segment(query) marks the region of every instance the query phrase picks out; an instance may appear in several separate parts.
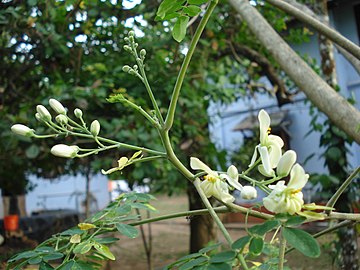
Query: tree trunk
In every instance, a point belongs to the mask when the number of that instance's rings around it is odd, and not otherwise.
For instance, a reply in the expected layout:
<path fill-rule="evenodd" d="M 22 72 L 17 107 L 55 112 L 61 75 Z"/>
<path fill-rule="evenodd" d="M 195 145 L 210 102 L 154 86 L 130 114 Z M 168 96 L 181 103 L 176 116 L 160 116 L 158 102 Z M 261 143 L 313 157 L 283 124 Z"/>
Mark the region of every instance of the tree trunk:
<path fill-rule="evenodd" d="M 355 226 L 348 226 L 338 231 L 338 233 L 341 249 L 341 269 L 354 270 L 359 269 L 359 259 L 357 255 L 358 246 L 357 245 L 357 235 Z M 321 67 L 324 78 L 329 85 L 336 90 L 338 83 L 336 73 L 336 67 L 333 53 L 334 49 L 333 43 L 329 39 L 322 35 L 319 35 L 319 49 L 321 57 Z M 329 155 L 325 155 L 327 164 L 330 174 L 336 176 L 340 181 L 347 178 L 347 174 L 346 167 L 347 163 L 345 139 L 333 132 L 332 125 L 330 121 L 327 133 L 330 134 L 333 141 L 330 145 L 342 150 L 341 151 L 341 157 L 335 160 L 331 159 Z M 329 24 L 329 18 L 327 4 L 327 0 L 320 0 L 322 1 L 317 1 L 314 7 L 316 12 L 325 24 Z M 345 212 L 352 212 L 351 202 L 345 192 L 335 206 L 339 210 Z M 339 164 L 340 159 L 344 160 L 346 164 Z M 332 191 L 335 192 L 337 188 L 336 186 Z M 338 142 L 335 146 L 333 142 Z"/>
<path fill-rule="evenodd" d="M 290 47 L 276 32 L 258 11 L 250 4 L 248 0 L 228 0 L 229 2 L 255 35 L 259 41 L 270 53 L 286 73 L 305 94 L 308 98 L 317 108 L 328 116 L 330 120 L 358 143 L 360 143 L 360 133 L 357 128 L 360 121 L 360 112 L 353 106 L 349 104 L 345 98 L 340 95 L 315 73 Z"/>
<path fill-rule="evenodd" d="M 190 219 L 190 253 L 194 253 L 206 246 L 209 242 L 217 240 L 216 228 L 213 220 L 210 215 L 201 215 L 199 216 L 195 216 Z M 189 210 L 203 209 L 204 206 L 196 190 L 193 185 L 194 184 L 189 183 L 188 188 Z"/>

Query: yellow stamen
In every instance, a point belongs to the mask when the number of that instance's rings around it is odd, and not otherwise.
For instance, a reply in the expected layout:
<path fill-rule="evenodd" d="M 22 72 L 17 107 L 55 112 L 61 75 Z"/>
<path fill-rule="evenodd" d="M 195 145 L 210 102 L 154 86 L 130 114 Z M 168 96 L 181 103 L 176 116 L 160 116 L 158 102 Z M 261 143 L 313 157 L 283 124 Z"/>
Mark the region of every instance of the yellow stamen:
<path fill-rule="evenodd" d="M 292 190 L 291 193 L 291 195 L 294 195 L 302 191 L 300 190 L 302 189 L 295 189 L 297 190 Z"/>
<path fill-rule="evenodd" d="M 206 175 L 205 177 L 204 175 L 204 179 L 213 183 L 216 183 L 214 182 L 218 179 L 215 177 L 210 175 Z"/>
<path fill-rule="evenodd" d="M 271 132 L 271 128 L 270 126 L 267 130 L 267 131 L 268 136 Z"/>

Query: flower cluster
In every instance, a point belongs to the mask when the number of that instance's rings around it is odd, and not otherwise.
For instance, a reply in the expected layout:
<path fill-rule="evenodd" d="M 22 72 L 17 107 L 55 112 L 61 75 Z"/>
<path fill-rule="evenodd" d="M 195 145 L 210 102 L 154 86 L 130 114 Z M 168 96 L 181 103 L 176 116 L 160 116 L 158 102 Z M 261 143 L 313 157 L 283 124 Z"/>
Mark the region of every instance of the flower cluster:
<path fill-rule="evenodd" d="M 267 177 L 271 177 L 274 179 L 281 179 L 288 176 L 290 172 L 290 179 L 287 185 L 286 185 L 284 180 L 280 180 L 274 185 L 267 186 L 272 190 L 268 196 L 263 199 L 264 207 L 270 211 L 276 213 L 287 213 L 292 214 L 299 213 L 304 205 L 302 189 L 307 183 L 309 176 L 303 169 L 300 164 L 296 163 L 296 154 L 293 150 L 289 150 L 282 154 L 282 148 L 284 144 L 283 140 L 278 136 L 270 134 L 270 118 L 266 111 L 262 110 L 259 113 L 258 117 L 260 129 L 260 144 L 255 147 L 255 150 L 249 167 L 254 166 L 257 161 L 257 151 L 260 155 L 260 165 L 258 165 L 258 169 L 261 174 Z"/>
<path fill-rule="evenodd" d="M 36 119 L 50 128 L 54 131 L 54 134 L 46 135 L 42 135 L 36 134 L 35 130 L 32 129 L 22 124 L 16 124 L 11 127 L 12 132 L 18 135 L 37 138 L 42 138 L 55 137 L 59 135 L 66 135 L 70 132 L 77 130 L 83 131 L 83 133 L 91 134 L 95 139 L 98 135 L 100 131 L 100 124 L 97 119 L 93 121 L 90 126 L 90 130 L 88 130 L 82 118 L 83 112 L 78 108 L 74 109 L 74 114 L 76 118 L 80 119 L 81 123 L 80 124 L 70 118 L 67 114 L 67 110 L 58 100 L 54 99 L 49 99 L 49 104 L 52 109 L 56 114 L 54 122 L 52 115 L 46 107 L 42 105 L 37 105 L 35 117 Z M 57 144 L 51 148 L 50 152 L 54 155 L 59 157 L 70 158 L 78 157 L 80 149 L 78 146 L 74 145 L 71 146 L 63 144 Z"/>
<path fill-rule="evenodd" d="M 237 169 L 233 164 L 228 168 L 227 173 L 219 174 L 211 169 L 205 164 L 197 158 L 191 157 L 190 161 L 190 165 L 192 169 L 197 170 L 203 170 L 206 174 L 203 180 L 200 185 L 206 196 L 209 198 L 213 196 L 217 199 L 226 203 L 234 202 L 235 198 L 229 193 L 229 186 L 238 190 L 241 192 L 241 197 L 249 200 L 253 199 L 257 197 L 257 192 L 255 188 L 251 186 L 243 186 L 238 182 L 239 174 Z"/>

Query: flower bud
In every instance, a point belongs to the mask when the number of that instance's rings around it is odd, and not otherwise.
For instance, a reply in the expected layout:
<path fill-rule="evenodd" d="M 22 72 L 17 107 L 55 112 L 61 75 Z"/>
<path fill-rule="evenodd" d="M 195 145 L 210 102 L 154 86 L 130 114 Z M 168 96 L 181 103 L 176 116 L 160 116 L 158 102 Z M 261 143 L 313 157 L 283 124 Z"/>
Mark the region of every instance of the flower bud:
<path fill-rule="evenodd" d="M 128 52 L 132 52 L 132 48 L 128 45 L 124 45 L 123 48 L 124 50 Z"/>
<path fill-rule="evenodd" d="M 233 165 L 232 165 L 228 168 L 227 173 L 227 174 L 230 178 L 235 179 L 237 180 L 238 178 L 238 172 L 237 168 Z"/>
<path fill-rule="evenodd" d="M 131 69 L 131 67 L 127 65 L 123 66 L 122 70 L 125 72 L 129 72 Z"/>
<path fill-rule="evenodd" d="M 81 242 L 81 236 L 78 234 L 74 234 L 70 239 L 70 243 L 75 244 L 77 244 Z"/>
<path fill-rule="evenodd" d="M 296 157 L 296 152 L 292 150 L 287 150 L 280 159 L 276 170 L 278 176 L 282 176 L 284 177 L 288 175 L 292 167 L 296 161 L 297 155 Z"/>
<path fill-rule="evenodd" d="M 252 186 L 244 186 L 241 192 L 241 197 L 246 200 L 251 200 L 257 198 L 257 190 Z"/>
<path fill-rule="evenodd" d="M 23 136 L 30 137 L 34 136 L 34 130 L 24 125 L 20 124 L 16 124 L 11 127 L 11 131 L 16 134 Z"/>
<path fill-rule="evenodd" d="M 92 135 L 96 137 L 99 134 L 100 130 L 100 124 L 98 120 L 94 120 L 91 124 L 90 129 L 90 133 L 91 131 Z"/>
<path fill-rule="evenodd" d="M 39 121 L 41 122 L 42 121 L 41 117 L 39 113 L 35 113 L 35 118 Z"/>
<path fill-rule="evenodd" d="M 126 38 L 125 36 L 124 41 L 128 43 L 129 42 L 129 38 L 127 36 Z"/>
<path fill-rule="evenodd" d="M 66 113 L 66 109 L 64 107 L 58 100 L 54 99 L 50 99 L 49 102 L 49 104 L 51 107 L 56 113 L 65 115 Z"/>
<path fill-rule="evenodd" d="M 42 105 L 37 105 L 36 109 L 39 114 L 40 118 L 45 121 L 51 121 L 51 115 L 49 111 Z"/>
<path fill-rule="evenodd" d="M 68 123 L 68 119 L 65 115 L 61 114 L 57 115 L 55 119 L 58 123 L 62 125 L 66 125 Z"/>
<path fill-rule="evenodd" d="M 82 110 L 78 108 L 77 107 L 74 111 L 74 115 L 78 118 L 81 118 L 83 114 Z"/>
<path fill-rule="evenodd" d="M 72 158 L 76 157 L 76 156 L 79 151 L 79 147 L 75 146 L 70 146 L 63 144 L 59 144 L 54 146 L 51 148 L 51 153 L 56 156 L 61 157 L 68 158 Z"/>
<path fill-rule="evenodd" d="M 129 31 L 128 35 L 129 37 L 133 37 L 135 34 L 136 33 L 132 30 L 130 31 Z"/>
<path fill-rule="evenodd" d="M 140 55 L 141 57 L 145 57 L 146 55 L 146 50 L 145 49 L 141 49 L 140 51 Z"/>

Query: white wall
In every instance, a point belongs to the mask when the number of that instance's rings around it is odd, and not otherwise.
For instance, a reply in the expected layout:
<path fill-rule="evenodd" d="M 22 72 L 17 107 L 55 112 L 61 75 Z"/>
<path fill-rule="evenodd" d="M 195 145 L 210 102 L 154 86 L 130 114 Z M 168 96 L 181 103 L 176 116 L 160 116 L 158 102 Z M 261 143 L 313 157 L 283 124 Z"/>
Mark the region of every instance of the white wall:
<path fill-rule="evenodd" d="M 30 181 L 36 185 L 35 189 L 26 195 L 26 201 L 27 213 L 31 215 L 31 212 L 44 209 L 44 207 L 49 210 L 62 209 L 70 209 L 84 212 L 84 209 L 81 203 L 85 198 L 85 177 L 78 175 L 76 176 L 64 176 L 54 180 L 42 179 L 31 176 Z M 97 206 L 100 210 L 108 204 L 110 197 L 108 190 L 108 181 L 106 177 L 100 174 L 99 174 L 91 178 L 90 185 L 90 191 L 95 197 L 98 205 L 94 204 L 94 211 Z M 76 197 L 76 193 L 81 194 Z"/>

